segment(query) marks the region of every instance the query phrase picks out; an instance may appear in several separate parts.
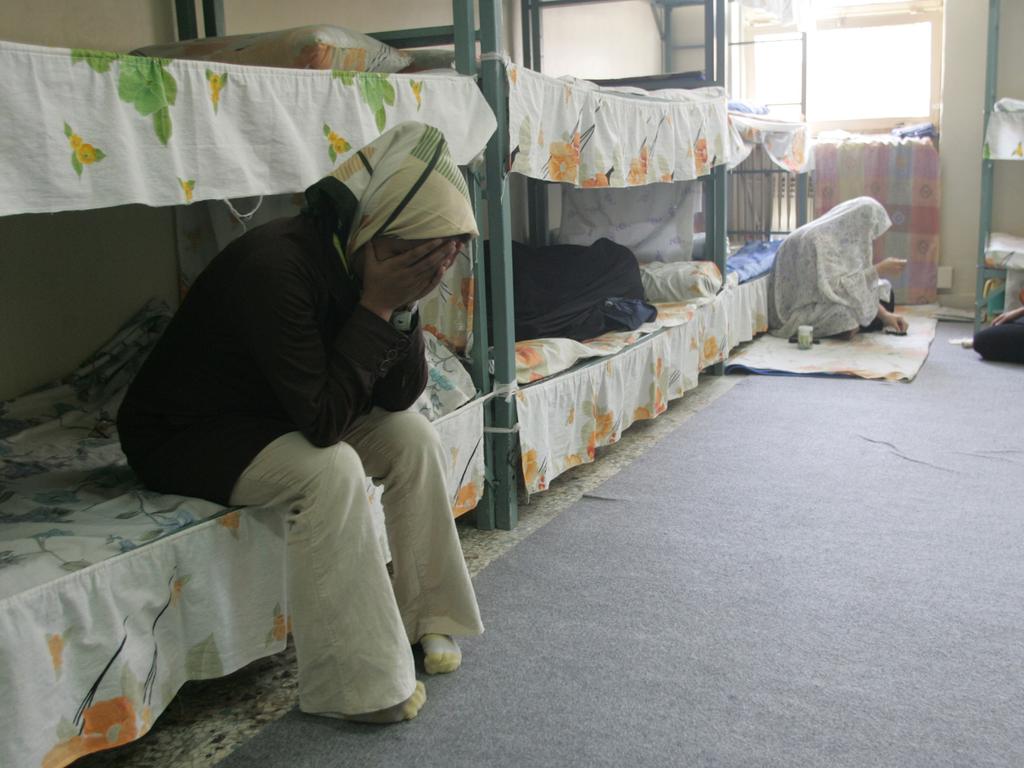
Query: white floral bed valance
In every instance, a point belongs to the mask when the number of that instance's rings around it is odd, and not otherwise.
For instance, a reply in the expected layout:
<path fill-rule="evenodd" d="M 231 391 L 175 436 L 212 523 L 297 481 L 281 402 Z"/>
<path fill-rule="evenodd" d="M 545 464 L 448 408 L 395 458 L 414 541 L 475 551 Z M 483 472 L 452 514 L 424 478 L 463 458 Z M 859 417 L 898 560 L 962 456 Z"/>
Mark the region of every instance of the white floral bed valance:
<path fill-rule="evenodd" d="M 87 209 L 134 203 L 161 206 L 255 195 L 298 192 L 331 171 L 349 154 L 397 123 L 415 119 L 443 130 L 457 162 L 465 165 L 482 150 L 497 124 L 474 79 L 450 73 L 413 75 L 284 69 L 138 57 L 102 52 L 32 46 L 0 41 L 0 152 L 5 166 L 0 178 L 0 215 Z"/>
<path fill-rule="evenodd" d="M 708 88 L 646 92 L 637 89 L 603 88 L 586 81 L 546 76 L 510 63 L 506 67 L 509 84 L 509 118 L 511 170 L 535 179 L 569 183 L 579 187 L 629 187 L 653 183 L 689 180 L 705 176 L 713 166 L 726 163 L 729 155 L 729 132 L 725 89 Z"/>
<path fill-rule="evenodd" d="M 809 127 L 806 123 L 797 123 L 765 118 L 755 115 L 730 113 L 729 117 L 733 141 L 733 146 L 729 164 L 730 168 L 738 166 L 750 153 L 755 145 L 760 144 L 771 161 L 780 168 L 795 173 L 803 173 L 813 170 L 813 155 Z"/>

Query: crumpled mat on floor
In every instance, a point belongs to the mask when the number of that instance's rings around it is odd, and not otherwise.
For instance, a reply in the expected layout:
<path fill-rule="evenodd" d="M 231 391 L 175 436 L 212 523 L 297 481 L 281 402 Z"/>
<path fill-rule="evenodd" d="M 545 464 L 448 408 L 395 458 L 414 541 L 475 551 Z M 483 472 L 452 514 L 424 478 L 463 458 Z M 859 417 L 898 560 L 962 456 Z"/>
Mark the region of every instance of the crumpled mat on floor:
<path fill-rule="evenodd" d="M 743 372 L 769 375 L 832 376 L 908 382 L 912 381 L 924 363 L 935 335 L 936 321 L 932 315 L 935 308 L 930 305 L 897 309 L 907 318 L 910 327 L 906 336 L 897 336 L 880 332 L 860 334 L 850 341 L 823 339 L 808 350 L 800 350 L 797 344 L 766 334 L 739 349 L 727 362 L 725 372 Z"/>

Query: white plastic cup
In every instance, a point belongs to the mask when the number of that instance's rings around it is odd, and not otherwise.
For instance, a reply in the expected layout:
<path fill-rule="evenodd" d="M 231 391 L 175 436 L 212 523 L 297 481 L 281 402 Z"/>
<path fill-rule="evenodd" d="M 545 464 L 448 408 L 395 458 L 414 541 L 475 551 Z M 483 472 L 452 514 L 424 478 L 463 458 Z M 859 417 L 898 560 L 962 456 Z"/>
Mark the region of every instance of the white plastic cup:
<path fill-rule="evenodd" d="M 804 350 L 812 348 L 813 342 L 813 326 L 809 325 L 802 325 L 798 327 L 798 348 Z"/>

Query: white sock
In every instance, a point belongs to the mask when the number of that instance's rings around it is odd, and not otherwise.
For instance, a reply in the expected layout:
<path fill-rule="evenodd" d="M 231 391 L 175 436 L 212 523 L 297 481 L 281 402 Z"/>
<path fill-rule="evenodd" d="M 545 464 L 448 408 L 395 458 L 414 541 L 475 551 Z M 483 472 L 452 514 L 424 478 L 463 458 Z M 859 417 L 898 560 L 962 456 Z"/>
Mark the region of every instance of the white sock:
<path fill-rule="evenodd" d="M 422 682 L 417 681 L 413 694 L 405 701 L 388 708 L 372 712 L 350 715 L 344 715 L 343 719 L 359 722 L 374 724 L 390 724 L 412 719 L 417 715 L 426 700 L 425 687 Z"/>
<path fill-rule="evenodd" d="M 461 664 L 461 651 L 452 637 L 447 635 L 429 633 L 421 636 L 420 641 L 424 654 L 424 669 L 429 674 L 437 674 L 454 672 Z"/>

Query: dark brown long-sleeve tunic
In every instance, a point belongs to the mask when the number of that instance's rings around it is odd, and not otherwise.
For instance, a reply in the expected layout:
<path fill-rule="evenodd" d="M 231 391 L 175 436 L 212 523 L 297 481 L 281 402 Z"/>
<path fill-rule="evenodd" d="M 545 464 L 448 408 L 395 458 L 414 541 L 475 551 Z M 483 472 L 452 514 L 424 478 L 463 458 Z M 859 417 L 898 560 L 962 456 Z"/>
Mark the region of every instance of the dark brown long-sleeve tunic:
<path fill-rule="evenodd" d="M 406 335 L 358 304 L 359 289 L 346 274 L 329 240 L 312 217 L 300 216 L 259 226 L 228 246 L 197 279 L 163 336 L 130 387 L 117 417 L 121 443 L 130 464 L 150 489 L 227 503 L 236 480 L 258 452 L 278 436 L 300 430 L 314 446 L 326 446 L 338 443 L 355 420 L 376 405 L 392 411 L 408 408 L 424 389 L 427 374 L 422 336 L 418 328 Z"/>

